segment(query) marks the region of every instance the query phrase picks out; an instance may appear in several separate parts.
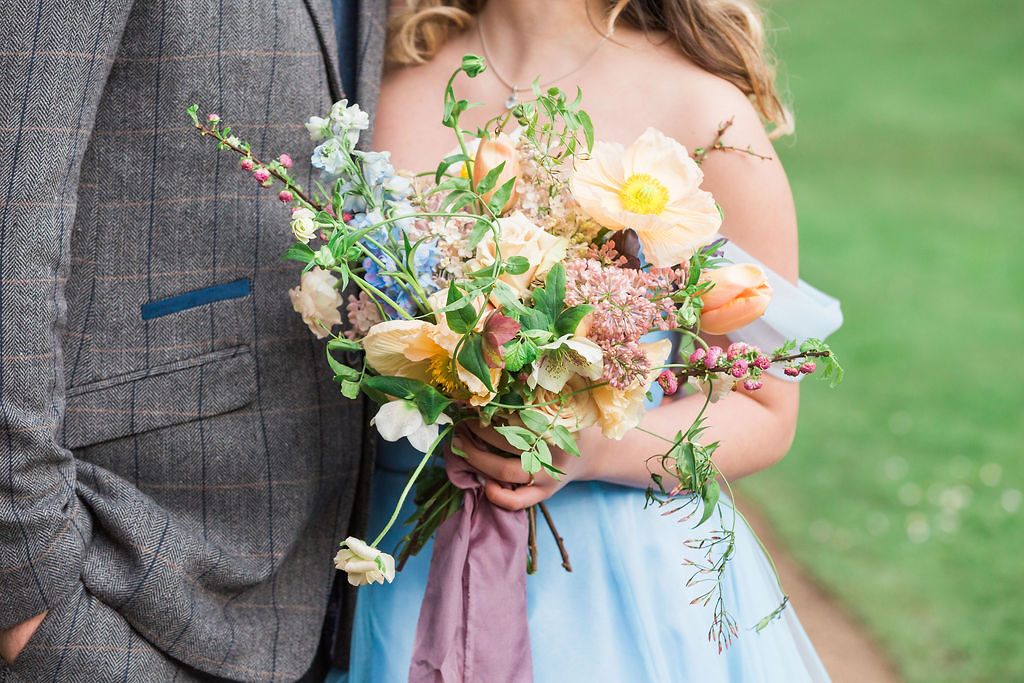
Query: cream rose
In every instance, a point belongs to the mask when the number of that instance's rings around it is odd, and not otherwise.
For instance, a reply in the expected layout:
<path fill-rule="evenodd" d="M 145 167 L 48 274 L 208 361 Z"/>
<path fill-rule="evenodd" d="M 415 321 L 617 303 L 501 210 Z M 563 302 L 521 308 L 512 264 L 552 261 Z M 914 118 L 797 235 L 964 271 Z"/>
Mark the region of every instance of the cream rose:
<path fill-rule="evenodd" d="M 592 394 L 599 413 L 599 421 L 604 437 L 611 439 L 621 439 L 630 430 L 639 425 L 646 411 L 644 401 L 647 390 L 655 380 L 671 351 L 671 340 L 664 339 L 642 346 L 652 366 L 651 372 L 641 381 L 636 381 L 625 390 L 617 389 L 609 384 L 595 387 Z"/>
<path fill-rule="evenodd" d="M 297 208 L 293 210 L 291 220 L 291 227 L 293 234 L 297 240 L 303 243 L 308 243 L 316 234 L 315 212 L 307 208 Z"/>
<path fill-rule="evenodd" d="M 527 259 L 529 266 L 525 272 L 515 275 L 504 272 L 498 279 L 508 284 L 520 295 L 527 293 L 533 280 L 544 276 L 553 265 L 559 262 L 565 255 L 568 244 L 567 238 L 554 236 L 537 226 L 519 211 L 498 220 L 500 231 L 499 243 L 502 258 L 507 260 L 511 256 L 521 256 Z M 496 248 L 493 234 L 488 233 L 477 247 L 476 253 L 477 267 L 482 268 L 492 265 L 496 259 Z"/>
<path fill-rule="evenodd" d="M 332 327 L 341 323 L 341 316 L 339 308 L 344 301 L 335 287 L 338 280 L 327 271 L 315 267 L 302 275 L 300 287 L 288 290 L 295 311 L 301 314 L 303 320 L 318 339 L 328 336 Z"/>
<path fill-rule="evenodd" d="M 349 536 L 342 544 L 342 548 L 337 554 L 334 561 L 337 568 L 346 573 L 350 584 L 355 586 L 359 586 L 376 583 L 392 582 L 395 576 L 395 561 L 392 556 L 368 545 L 364 541 Z"/>
<path fill-rule="evenodd" d="M 549 420 L 554 419 L 554 423 L 564 427 L 571 432 L 576 432 L 591 426 L 599 420 L 599 409 L 594 397 L 594 390 L 588 390 L 590 383 L 586 378 L 576 375 L 569 379 L 560 392 L 554 392 L 538 387 L 535 393 L 531 409 L 542 414 Z M 564 404 L 557 400 L 561 397 L 565 397 Z M 555 401 L 546 405 L 540 405 L 550 401 Z"/>

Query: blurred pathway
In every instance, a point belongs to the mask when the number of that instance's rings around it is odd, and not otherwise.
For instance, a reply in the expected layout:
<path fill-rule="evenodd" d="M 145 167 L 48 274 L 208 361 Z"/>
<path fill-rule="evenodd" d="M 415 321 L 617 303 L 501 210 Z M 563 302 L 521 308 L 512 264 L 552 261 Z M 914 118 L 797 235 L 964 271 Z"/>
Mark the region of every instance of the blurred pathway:
<path fill-rule="evenodd" d="M 895 683 L 901 680 L 892 664 L 870 634 L 834 598 L 824 591 L 786 551 L 780 544 L 759 512 L 749 501 L 738 494 L 738 506 L 770 552 L 795 610 L 830 675 L 835 683 Z"/>

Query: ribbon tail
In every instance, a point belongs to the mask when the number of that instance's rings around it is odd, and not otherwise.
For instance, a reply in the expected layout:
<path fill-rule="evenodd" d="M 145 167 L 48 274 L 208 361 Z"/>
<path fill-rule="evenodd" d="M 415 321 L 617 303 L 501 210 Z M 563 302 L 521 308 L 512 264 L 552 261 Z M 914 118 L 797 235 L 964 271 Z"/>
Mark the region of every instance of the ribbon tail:
<path fill-rule="evenodd" d="M 409 677 L 410 683 L 457 683 L 483 681 L 490 683 L 532 683 L 533 679 L 527 615 L 525 559 L 528 525 L 525 511 L 511 512 L 493 505 L 487 500 L 474 477 L 458 470 L 467 467 L 462 461 L 448 461 L 449 476 L 456 485 L 467 490 L 462 507 L 439 527 L 435 539 L 425 595 L 418 622 Z"/>

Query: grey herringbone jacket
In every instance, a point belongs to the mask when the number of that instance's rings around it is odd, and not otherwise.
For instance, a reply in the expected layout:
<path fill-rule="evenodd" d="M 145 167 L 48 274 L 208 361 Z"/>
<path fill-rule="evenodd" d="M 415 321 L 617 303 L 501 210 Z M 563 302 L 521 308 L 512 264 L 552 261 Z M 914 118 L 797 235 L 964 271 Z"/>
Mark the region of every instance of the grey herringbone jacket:
<path fill-rule="evenodd" d="M 49 610 L 39 630 L 11 667 L 0 666 L 0 680 L 157 681 L 212 675 L 244 680 L 292 680 L 306 671 L 316 649 L 332 577 L 332 554 L 348 529 L 364 446 L 365 408 L 344 399 L 329 380 L 322 348 L 291 309 L 287 289 L 297 284 L 297 269 L 278 258 L 291 241 L 285 207 L 238 167 L 236 160 L 190 130 L 185 108 L 195 102 L 227 119 L 261 158 L 288 152 L 308 185 L 310 141 L 302 123 L 340 97 L 330 0 L 4 0 L 0 20 L 0 629 Z M 368 0 L 350 35 L 360 43 L 359 99 L 372 111 L 379 81 L 386 2 Z"/>

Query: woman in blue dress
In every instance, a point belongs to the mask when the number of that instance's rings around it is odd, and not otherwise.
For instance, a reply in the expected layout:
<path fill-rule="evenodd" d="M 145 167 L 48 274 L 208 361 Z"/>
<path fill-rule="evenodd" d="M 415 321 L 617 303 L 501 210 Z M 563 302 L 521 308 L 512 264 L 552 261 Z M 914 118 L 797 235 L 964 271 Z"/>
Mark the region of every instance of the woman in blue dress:
<path fill-rule="evenodd" d="M 729 244 L 728 258 L 763 263 L 776 292 L 765 318 L 730 336 L 771 350 L 784 337 L 823 337 L 839 325 L 838 304 L 797 280 L 796 220 L 786 176 L 774 153 L 765 124 L 777 135 L 790 131 L 789 117 L 774 90 L 772 69 L 762 45 L 763 28 L 756 10 L 741 0 L 491 0 L 416 0 L 392 18 L 389 54 L 392 64 L 381 89 L 373 147 L 390 150 L 396 168 L 430 168 L 452 147 L 450 133 L 440 125 L 439 94 L 465 53 L 484 53 L 490 67 L 480 78 L 455 82 L 460 98 L 498 104 L 472 109 L 462 117 L 469 130 L 496 114 L 539 74 L 541 85 L 583 90 L 587 110 L 601 139 L 628 144 L 650 125 L 692 149 L 708 145 L 728 120 L 722 143 L 755 153 L 713 152 L 704 161 L 705 184 L 725 211 L 722 234 L 747 252 Z M 517 465 L 464 438 L 461 445 L 483 477 L 487 497 L 498 506 L 517 510 L 544 500 L 570 553 L 573 572 L 564 571 L 553 536 L 538 530 L 540 569 L 527 579 L 527 601 L 534 681 L 822 681 L 828 676 L 790 608 L 760 632 L 751 629 L 783 599 L 765 555 L 742 522 L 736 524 L 735 553 L 723 577 L 722 594 L 740 632 L 724 653 L 707 638 L 715 607 L 689 604 L 699 593 L 685 584 L 707 552 L 688 548 L 683 541 L 708 535 L 716 517 L 698 529 L 644 505 L 649 457 L 665 451 L 664 442 L 647 432 L 669 436 L 690 425 L 704 403 L 701 396 L 652 402 L 641 427 L 615 442 L 593 428 L 580 433 L 581 459 L 557 452 L 555 463 L 568 474 L 559 482 L 540 472 L 533 481 Z M 408 562 L 392 584 L 360 588 L 349 673 L 333 672 L 328 681 L 401 681 L 407 678 L 432 549 L 429 545 Z M 798 384 L 768 377 L 758 392 L 739 391 L 710 407 L 706 442 L 721 440 L 714 462 L 730 481 L 763 469 L 782 457 L 791 444 L 798 408 Z M 381 444 L 373 487 L 370 530 L 381 528 L 419 455 L 404 442 Z M 405 530 L 396 527 L 379 547 L 388 552 Z M 497 441 L 493 432 L 477 430 L 484 441 Z M 708 337 L 707 342 L 727 346 L 729 339 Z M 495 605 L 494 620 L 502 619 L 501 605 Z"/>

